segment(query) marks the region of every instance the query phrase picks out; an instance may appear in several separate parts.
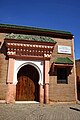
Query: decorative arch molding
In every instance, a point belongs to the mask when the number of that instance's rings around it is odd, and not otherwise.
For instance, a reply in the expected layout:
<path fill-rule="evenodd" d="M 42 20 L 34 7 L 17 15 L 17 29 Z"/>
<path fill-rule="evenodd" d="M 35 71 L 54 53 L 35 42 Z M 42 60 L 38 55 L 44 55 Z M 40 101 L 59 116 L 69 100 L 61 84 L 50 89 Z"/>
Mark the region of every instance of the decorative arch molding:
<path fill-rule="evenodd" d="M 14 71 L 14 73 L 13 84 L 16 85 L 18 81 L 17 80 L 17 74 L 22 67 L 26 65 L 30 65 L 36 68 L 39 74 L 39 83 L 38 81 L 39 85 L 41 85 L 39 84 L 43 85 L 43 61 L 27 61 L 15 60 Z"/>

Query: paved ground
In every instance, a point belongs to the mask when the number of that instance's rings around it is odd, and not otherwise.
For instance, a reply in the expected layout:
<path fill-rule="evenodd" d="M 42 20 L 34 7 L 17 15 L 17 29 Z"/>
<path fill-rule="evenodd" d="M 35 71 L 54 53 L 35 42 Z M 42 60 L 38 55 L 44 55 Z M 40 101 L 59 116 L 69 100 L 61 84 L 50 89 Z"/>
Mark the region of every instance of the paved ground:
<path fill-rule="evenodd" d="M 16 103 L 18 104 L 0 104 L 0 120 L 80 120 L 80 104 L 60 104 L 48 105 L 32 104 L 22 104 Z"/>

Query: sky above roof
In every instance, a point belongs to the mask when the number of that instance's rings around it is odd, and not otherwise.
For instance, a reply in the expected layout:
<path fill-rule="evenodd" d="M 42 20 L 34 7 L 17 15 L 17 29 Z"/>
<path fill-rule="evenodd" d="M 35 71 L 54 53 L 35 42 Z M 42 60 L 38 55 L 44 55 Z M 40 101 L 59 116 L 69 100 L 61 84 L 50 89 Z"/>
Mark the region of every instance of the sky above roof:
<path fill-rule="evenodd" d="M 23 25 L 28 26 L 43 28 L 51 29 L 56 30 L 70 31 L 74 36 L 74 40 L 75 54 L 76 59 L 80 59 L 80 12 L 80 0 L 60 0 L 62 1 L 58 0 L 12 0 L 14 1 L 8 0 L 1 0 L 0 3 L 0 23 L 9 24 Z"/>

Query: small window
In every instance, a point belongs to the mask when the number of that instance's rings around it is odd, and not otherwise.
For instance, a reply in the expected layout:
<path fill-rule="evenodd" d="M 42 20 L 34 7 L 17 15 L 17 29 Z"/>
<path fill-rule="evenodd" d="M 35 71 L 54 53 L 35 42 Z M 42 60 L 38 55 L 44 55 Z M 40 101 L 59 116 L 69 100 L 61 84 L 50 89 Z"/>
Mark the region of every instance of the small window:
<path fill-rule="evenodd" d="M 67 68 L 57 68 L 57 83 L 62 84 L 60 83 L 64 84 L 67 84 Z"/>

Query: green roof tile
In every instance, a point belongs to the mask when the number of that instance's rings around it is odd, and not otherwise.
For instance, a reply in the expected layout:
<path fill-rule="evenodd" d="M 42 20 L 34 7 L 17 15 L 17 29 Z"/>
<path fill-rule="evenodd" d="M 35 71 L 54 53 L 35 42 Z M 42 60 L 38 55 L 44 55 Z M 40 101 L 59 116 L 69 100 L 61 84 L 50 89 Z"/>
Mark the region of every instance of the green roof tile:
<path fill-rule="evenodd" d="M 56 41 L 55 41 L 50 37 L 42 36 L 34 35 L 30 35 L 18 34 L 10 33 L 12 34 L 7 34 L 5 38 L 11 39 L 24 40 L 29 40 L 36 41 L 45 42 L 52 43 L 56 43 Z"/>
<path fill-rule="evenodd" d="M 67 57 L 63 58 L 64 57 L 59 57 L 53 60 L 53 62 L 57 64 L 73 64 L 74 63 L 71 59 Z"/>

